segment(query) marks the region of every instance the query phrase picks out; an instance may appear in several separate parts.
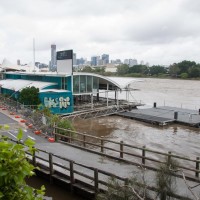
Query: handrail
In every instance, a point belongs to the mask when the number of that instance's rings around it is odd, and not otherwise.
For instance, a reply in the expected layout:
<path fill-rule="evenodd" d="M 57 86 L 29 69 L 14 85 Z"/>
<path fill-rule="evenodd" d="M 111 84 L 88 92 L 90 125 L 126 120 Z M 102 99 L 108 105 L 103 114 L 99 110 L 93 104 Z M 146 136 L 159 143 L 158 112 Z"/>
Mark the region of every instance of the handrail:
<path fill-rule="evenodd" d="M 188 157 L 174 154 L 171 152 L 166 153 L 162 152 L 161 152 L 147 148 L 146 146 L 140 147 L 133 145 L 127 144 L 122 141 L 119 142 L 110 140 L 109 139 L 105 139 L 101 137 L 94 136 L 87 134 L 67 129 L 61 128 L 54 126 L 54 130 L 55 130 L 54 134 L 56 141 L 58 136 L 59 137 L 63 137 L 67 139 L 68 139 L 68 143 L 74 142 L 78 141 L 80 146 L 80 142 L 84 147 L 84 148 L 89 150 L 88 145 L 96 147 L 96 151 L 100 151 L 98 152 L 105 156 L 105 150 L 107 150 L 112 151 L 117 153 L 118 154 L 114 156 L 112 155 L 113 158 L 119 160 L 117 159 L 122 158 L 125 160 L 130 161 L 130 156 L 133 157 L 141 158 L 142 160 L 142 164 L 146 165 L 146 161 L 150 161 L 154 163 L 166 163 L 166 159 L 162 160 L 153 158 L 150 156 L 153 155 L 159 156 L 157 155 L 173 158 L 179 159 L 182 163 L 182 168 L 180 165 L 179 167 L 188 171 L 189 172 L 194 173 L 195 171 L 195 177 L 199 178 L 200 172 L 200 161 L 199 157 L 196 157 L 196 159 L 192 159 Z M 195 163 L 192 168 L 186 167 L 184 165 L 184 161 Z M 105 145 L 105 143 L 109 143 L 114 144 L 119 146 L 119 148 L 113 148 Z M 57 131 L 58 130 L 63 130 L 69 133 L 67 134 L 69 135 L 64 135 L 56 133 Z M 130 150 L 140 150 L 141 154 L 132 153 L 131 154 Z M 93 139 L 97 140 L 97 142 L 95 143 L 88 140 Z M 74 133 L 80 137 L 74 137 L 72 136 Z M 147 156 L 146 155 L 147 152 L 152 154 Z M 125 150 L 126 147 L 128 147 L 129 151 Z M 125 156 L 129 156 L 129 157 L 125 158 Z M 108 156 L 108 151 L 106 153 Z M 75 144 L 78 145 L 77 143 Z"/>

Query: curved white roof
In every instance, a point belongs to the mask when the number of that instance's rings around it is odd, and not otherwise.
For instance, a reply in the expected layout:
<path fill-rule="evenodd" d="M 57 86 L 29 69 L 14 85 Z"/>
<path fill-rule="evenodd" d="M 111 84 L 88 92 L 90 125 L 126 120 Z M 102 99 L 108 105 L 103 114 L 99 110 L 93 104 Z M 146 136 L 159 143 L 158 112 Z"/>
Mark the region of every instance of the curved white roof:
<path fill-rule="evenodd" d="M 74 76 L 79 75 L 88 75 L 98 77 L 102 79 L 107 81 L 120 89 L 124 89 L 129 87 L 131 83 L 143 81 L 140 79 L 136 79 L 129 77 L 112 77 L 104 76 L 92 73 L 74 73 Z"/>
<path fill-rule="evenodd" d="M 9 89 L 15 91 L 19 91 L 23 89 L 23 88 L 30 87 L 34 86 L 35 88 L 39 88 L 39 90 L 41 90 L 45 88 L 46 87 L 53 85 L 58 85 L 55 83 L 46 82 L 36 81 L 27 80 L 17 79 L 8 79 L 4 80 L 0 80 L 0 85 L 2 88 Z"/>
<path fill-rule="evenodd" d="M 114 86 L 122 90 L 129 87 L 131 83 L 143 81 L 140 79 L 139 79 L 128 77 L 112 77 L 104 76 L 92 73 L 75 72 L 74 71 L 73 76 L 79 76 L 84 75 L 96 77 L 100 78 L 100 84 L 106 84 L 108 82 L 109 84 Z M 63 73 L 51 72 L 34 72 L 36 73 L 30 72 L 6 72 L 9 74 L 17 74 L 15 73 L 24 74 L 34 74 L 35 76 L 39 75 L 39 76 L 43 75 L 44 76 L 50 76 L 67 77 L 72 75 L 70 74 Z"/>

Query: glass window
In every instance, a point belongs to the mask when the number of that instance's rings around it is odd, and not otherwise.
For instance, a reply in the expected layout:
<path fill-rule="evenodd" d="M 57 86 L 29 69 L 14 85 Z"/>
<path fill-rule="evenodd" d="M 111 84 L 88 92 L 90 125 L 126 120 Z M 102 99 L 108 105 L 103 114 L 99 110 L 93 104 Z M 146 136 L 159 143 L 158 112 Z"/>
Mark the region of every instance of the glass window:
<path fill-rule="evenodd" d="M 97 77 L 93 77 L 93 89 L 99 90 L 98 89 L 98 78 Z"/>
<path fill-rule="evenodd" d="M 91 76 L 87 76 L 87 92 L 92 92 L 92 77 Z"/>
<path fill-rule="evenodd" d="M 86 92 L 86 76 L 82 75 L 80 77 L 80 92 L 82 93 Z"/>
<path fill-rule="evenodd" d="M 75 93 L 79 93 L 79 80 L 80 76 L 73 76 L 73 92 Z"/>

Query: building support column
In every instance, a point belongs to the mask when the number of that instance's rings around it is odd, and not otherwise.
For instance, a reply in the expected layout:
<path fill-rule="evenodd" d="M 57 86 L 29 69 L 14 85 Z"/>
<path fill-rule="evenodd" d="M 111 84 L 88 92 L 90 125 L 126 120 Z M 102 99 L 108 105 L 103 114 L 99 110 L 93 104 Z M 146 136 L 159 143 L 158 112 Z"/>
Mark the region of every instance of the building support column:
<path fill-rule="evenodd" d="M 91 95 L 91 108 L 93 111 L 94 106 L 93 101 L 93 92 Z"/>
<path fill-rule="evenodd" d="M 117 111 L 119 108 L 119 92 L 117 88 L 116 98 L 117 96 Z"/>
<path fill-rule="evenodd" d="M 106 93 L 107 103 L 107 108 L 108 106 L 108 95 L 109 83 L 107 83 L 107 89 Z"/>

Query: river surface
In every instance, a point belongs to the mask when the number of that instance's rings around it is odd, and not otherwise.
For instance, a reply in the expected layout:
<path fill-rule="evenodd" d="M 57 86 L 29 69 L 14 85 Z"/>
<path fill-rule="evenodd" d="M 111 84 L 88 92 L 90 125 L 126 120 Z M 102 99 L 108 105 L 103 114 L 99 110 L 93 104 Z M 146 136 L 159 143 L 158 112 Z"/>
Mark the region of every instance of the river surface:
<path fill-rule="evenodd" d="M 123 141 L 126 143 L 141 146 L 145 145 L 149 148 L 165 152 L 170 151 L 180 154 L 195 157 L 200 155 L 199 144 L 200 146 L 200 129 L 174 124 L 169 125 L 164 127 L 160 127 L 137 121 L 116 116 L 110 116 L 101 118 L 82 120 L 78 120 L 73 123 L 77 131 L 84 132 L 92 135 L 105 137 L 115 141 Z M 196 110 L 200 108 L 200 93 L 199 91 L 200 81 L 188 80 L 162 79 L 142 79 L 142 82 L 136 82 L 131 85 L 132 88 L 138 90 L 131 91 L 130 100 L 135 100 L 145 103 L 144 107 L 138 108 L 140 109 L 152 107 L 154 102 L 156 102 L 158 106 L 172 106 L 186 108 Z M 126 99 L 126 94 L 122 92 L 118 97 Z M 110 94 L 111 96 L 115 94 Z"/>

